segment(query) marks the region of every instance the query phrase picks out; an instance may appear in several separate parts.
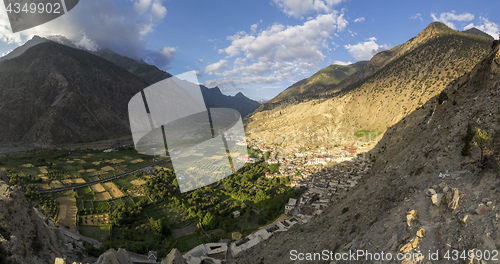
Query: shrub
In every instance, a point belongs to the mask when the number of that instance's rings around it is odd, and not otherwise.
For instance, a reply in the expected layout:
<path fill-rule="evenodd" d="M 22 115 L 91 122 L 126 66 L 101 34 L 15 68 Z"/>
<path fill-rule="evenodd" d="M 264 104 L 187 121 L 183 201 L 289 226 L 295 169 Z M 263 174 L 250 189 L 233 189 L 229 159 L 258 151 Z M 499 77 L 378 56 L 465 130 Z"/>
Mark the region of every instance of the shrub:
<path fill-rule="evenodd" d="M 471 124 L 469 123 L 467 127 L 466 134 L 464 138 L 463 137 L 464 145 L 461 151 L 461 155 L 464 156 L 468 156 L 472 153 L 470 153 L 471 143 L 474 137 L 476 132 L 473 129 Z"/>
<path fill-rule="evenodd" d="M 438 104 L 441 104 L 448 99 L 447 93 L 443 91 L 439 94 L 439 95 L 437 99 L 438 100 Z"/>

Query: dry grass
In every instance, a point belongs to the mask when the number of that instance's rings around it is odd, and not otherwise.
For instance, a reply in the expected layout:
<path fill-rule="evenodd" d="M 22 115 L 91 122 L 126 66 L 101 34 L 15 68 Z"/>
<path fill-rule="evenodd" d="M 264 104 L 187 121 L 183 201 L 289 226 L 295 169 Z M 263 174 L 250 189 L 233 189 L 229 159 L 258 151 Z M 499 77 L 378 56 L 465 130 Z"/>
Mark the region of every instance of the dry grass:
<path fill-rule="evenodd" d="M 139 163 L 145 161 L 142 159 L 136 159 L 129 162 L 133 163 Z"/>
<path fill-rule="evenodd" d="M 112 198 L 110 194 L 107 192 L 102 192 L 100 193 L 95 193 L 96 200 L 100 201 L 104 201 L 108 200 Z"/>
<path fill-rule="evenodd" d="M 59 213 L 58 218 L 59 220 L 59 224 L 71 228 L 69 229 L 75 230 L 76 228 L 76 220 L 77 210 L 75 198 L 72 196 L 63 196 L 65 197 L 60 197 L 56 199 L 59 203 Z"/>
<path fill-rule="evenodd" d="M 50 185 L 51 188 L 56 188 L 63 187 L 63 185 L 60 181 L 56 180 L 55 180 L 51 182 Z"/>
<path fill-rule="evenodd" d="M 119 198 L 124 196 L 123 192 L 120 190 L 118 188 L 113 182 L 106 182 L 108 183 L 104 183 L 104 185 L 113 198 Z"/>
<path fill-rule="evenodd" d="M 41 174 L 42 173 L 43 174 L 48 173 L 47 168 L 46 166 L 43 166 L 38 168 Z"/>
<path fill-rule="evenodd" d="M 93 215 L 85 215 L 80 217 L 82 221 L 81 223 L 84 225 L 98 226 L 107 225 L 109 224 L 109 218 L 108 214 L 95 214 Z"/>
<path fill-rule="evenodd" d="M 73 179 L 64 179 L 63 178 L 62 183 L 67 184 L 72 184 L 73 183 Z"/>
<path fill-rule="evenodd" d="M 146 181 L 141 179 L 137 179 L 130 182 L 130 183 L 134 185 L 138 186 L 142 185 L 146 183 Z"/>
<path fill-rule="evenodd" d="M 106 167 L 102 167 L 101 170 L 104 171 L 109 172 L 107 171 L 112 171 L 115 169 L 113 167 L 109 166 L 104 166 Z"/>
<path fill-rule="evenodd" d="M 82 178 L 78 178 L 74 179 L 75 184 L 76 183 L 80 183 L 78 184 L 82 183 L 86 183 L 86 181 Z"/>
<path fill-rule="evenodd" d="M 99 193 L 104 192 L 107 190 L 102 186 L 103 185 L 99 183 L 99 184 L 92 185 L 91 188 L 95 193 Z"/>

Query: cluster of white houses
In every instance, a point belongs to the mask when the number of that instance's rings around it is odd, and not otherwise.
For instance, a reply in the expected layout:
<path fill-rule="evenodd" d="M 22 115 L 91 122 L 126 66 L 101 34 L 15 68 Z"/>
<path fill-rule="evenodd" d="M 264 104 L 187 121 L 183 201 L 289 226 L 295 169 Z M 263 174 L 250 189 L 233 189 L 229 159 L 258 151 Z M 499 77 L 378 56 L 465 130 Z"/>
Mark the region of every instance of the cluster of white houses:
<path fill-rule="evenodd" d="M 357 157 L 357 158 L 321 170 L 307 177 L 297 177 L 292 180 L 292 185 L 299 188 L 302 187 L 307 189 L 297 201 L 291 200 L 285 208 L 285 212 L 294 212 L 294 209 L 299 214 L 312 216 L 311 215 L 321 214 L 326 207 L 330 204 L 335 194 L 346 192 L 350 188 L 355 187 L 362 178 L 367 175 L 372 163 L 365 159 Z M 297 210 L 290 205 L 295 203 Z"/>
<path fill-rule="evenodd" d="M 231 251 L 231 256 L 235 257 L 243 251 L 248 249 L 269 238 L 273 233 L 286 231 L 298 222 L 298 221 L 295 217 L 291 217 L 283 221 L 280 221 L 273 225 L 260 229 L 241 239 L 232 243 L 231 243 L 230 247 Z"/>
<path fill-rule="evenodd" d="M 238 160 L 242 161 L 246 163 L 254 163 L 256 162 L 256 158 L 251 157 L 247 156 L 238 156 Z"/>
<path fill-rule="evenodd" d="M 276 150 L 271 149 L 256 142 L 252 142 L 253 148 L 270 153 L 266 164 L 280 164 L 280 173 L 273 174 L 266 172 L 266 178 L 292 176 L 292 187 L 298 188 L 302 187 L 308 189 L 297 199 L 291 198 L 285 206 L 285 213 L 291 216 L 288 219 L 258 230 L 243 238 L 231 243 L 228 248 L 227 243 L 214 243 L 199 245 L 183 255 L 183 259 L 189 264 L 210 263 L 225 263 L 228 253 L 235 257 L 244 251 L 271 237 L 273 233 L 285 231 L 298 223 L 307 223 L 315 215 L 321 214 L 332 202 L 334 196 L 355 186 L 361 178 L 367 174 L 372 164 L 367 160 L 357 155 L 357 146 L 333 147 L 329 150 L 324 147 L 300 151 L 296 148 L 286 152 L 291 154 L 281 154 Z M 257 159 L 247 156 L 238 156 L 238 160 L 253 164 Z M 238 217 L 240 211 L 233 212 L 234 217 Z"/>

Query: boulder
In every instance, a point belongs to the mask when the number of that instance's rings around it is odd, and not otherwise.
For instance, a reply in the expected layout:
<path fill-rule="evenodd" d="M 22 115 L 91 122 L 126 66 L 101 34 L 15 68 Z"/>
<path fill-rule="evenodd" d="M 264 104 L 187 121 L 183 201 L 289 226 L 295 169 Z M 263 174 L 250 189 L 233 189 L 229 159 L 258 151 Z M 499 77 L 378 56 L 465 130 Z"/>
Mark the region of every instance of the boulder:
<path fill-rule="evenodd" d="M 439 207 L 441 203 L 442 199 L 444 195 L 445 194 L 434 194 L 433 196 L 432 194 L 431 200 L 434 205 Z"/>
<path fill-rule="evenodd" d="M 411 226 L 412 223 L 417 220 L 417 211 L 415 210 L 410 210 L 407 214 L 406 219 L 407 217 L 407 222 L 408 226 Z"/>
<path fill-rule="evenodd" d="M 417 237 L 421 238 L 425 237 L 425 230 L 422 228 L 420 228 L 417 232 L 417 234 L 416 232 Z"/>
<path fill-rule="evenodd" d="M 66 263 L 65 259 L 57 257 L 56 259 L 55 257 L 55 261 L 54 264 L 66 264 Z"/>
<path fill-rule="evenodd" d="M 452 189 L 448 191 L 446 199 L 447 199 L 448 205 L 448 209 L 449 207 L 452 211 L 453 210 L 457 209 L 460 198 L 459 191 L 457 188 L 452 188 Z"/>
<path fill-rule="evenodd" d="M 465 214 L 461 215 L 459 217 L 460 222 L 464 223 L 462 224 L 467 224 L 467 222 L 469 215 Z"/>
<path fill-rule="evenodd" d="M 476 209 L 476 211 L 475 209 L 476 214 L 481 215 L 485 214 L 488 210 L 488 208 L 485 204 L 481 203 L 480 203 Z"/>

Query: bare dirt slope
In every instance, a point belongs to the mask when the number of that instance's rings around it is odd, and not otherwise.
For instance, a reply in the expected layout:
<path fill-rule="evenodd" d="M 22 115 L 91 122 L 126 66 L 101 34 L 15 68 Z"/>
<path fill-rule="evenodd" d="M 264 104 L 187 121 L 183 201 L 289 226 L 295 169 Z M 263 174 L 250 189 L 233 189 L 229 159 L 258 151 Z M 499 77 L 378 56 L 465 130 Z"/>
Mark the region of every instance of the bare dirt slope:
<path fill-rule="evenodd" d="M 350 76 L 337 86 L 335 94 L 326 94 L 316 99 L 298 103 L 289 103 L 267 109 L 265 104 L 246 119 L 248 137 L 275 146 L 290 147 L 295 144 L 303 145 L 312 144 L 303 140 L 299 142 L 289 142 L 301 133 L 307 138 L 316 138 L 324 145 L 337 143 L 329 141 L 329 135 L 338 133 L 355 132 L 359 130 L 377 130 L 382 133 L 390 126 L 394 124 L 439 93 L 453 80 L 470 71 L 491 49 L 492 40 L 452 30 L 443 24 L 436 22 L 431 24 L 414 38 L 405 43 L 390 50 L 375 55 L 366 66 Z"/>

